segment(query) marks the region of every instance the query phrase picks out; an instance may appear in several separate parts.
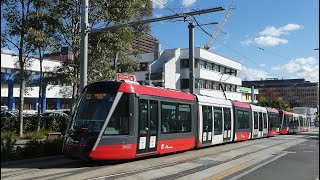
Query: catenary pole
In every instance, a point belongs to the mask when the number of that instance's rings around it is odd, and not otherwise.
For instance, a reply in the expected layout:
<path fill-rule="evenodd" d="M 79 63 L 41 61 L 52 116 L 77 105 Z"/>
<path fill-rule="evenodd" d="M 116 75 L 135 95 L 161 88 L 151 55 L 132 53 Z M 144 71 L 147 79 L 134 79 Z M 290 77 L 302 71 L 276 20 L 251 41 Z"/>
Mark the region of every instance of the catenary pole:
<path fill-rule="evenodd" d="M 189 29 L 189 91 L 190 93 L 194 93 L 195 86 L 194 73 L 194 41 L 194 27 L 193 23 L 189 23 L 188 27 Z"/>
<path fill-rule="evenodd" d="M 80 53 L 80 93 L 83 89 L 87 84 L 87 74 L 88 56 L 88 4 L 89 6 L 88 0 L 81 0 L 81 10 L 82 8 L 81 15 L 81 37 L 80 48 L 81 46 Z"/>

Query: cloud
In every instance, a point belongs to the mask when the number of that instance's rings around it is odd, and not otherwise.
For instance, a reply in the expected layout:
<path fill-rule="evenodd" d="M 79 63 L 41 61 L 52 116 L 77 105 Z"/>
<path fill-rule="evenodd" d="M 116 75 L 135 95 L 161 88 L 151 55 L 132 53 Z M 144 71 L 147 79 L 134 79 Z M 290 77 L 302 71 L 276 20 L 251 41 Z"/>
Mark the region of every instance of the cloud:
<path fill-rule="evenodd" d="M 261 36 L 259 37 L 254 39 L 254 41 L 257 45 L 264 46 L 275 46 L 281 44 L 287 44 L 288 42 L 288 40 L 275 37 L 269 36 Z"/>
<path fill-rule="evenodd" d="M 298 30 L 302 28 L 302 26 L 297 24 L 288 24 L 284 26 L 279 28 L 275 28 L 274 26 L 267 26 L 263 31 L 259 32 L 260 35 L 265 36 L 271 36 L 278 37 L 282 34 L 287 34 L 291 31 L 293 31 Z"/>
<path fill-rule="evenodd" d="M 255 44 L 261 46 L 276 46 L 280 44 L 287 44 L 289 40 L 282 38 L 279 37 L 284 34 L 289 34 L 289 32 L 295 31 L 303 28 L 303 26 L 301 25 L 289 23 L 287 25 L 277 28 L 273 26 L 267 26 L 264 30 L 259 32 L 260 36 L 255 38 L 248 38 L 247 40 L 241 41 L 239 42 L 243 45 L 251 45 Z"/>
<path fill-rule="evenodd" d="M 303 26 L 302 25 L 294 24 L 287 24 L 287 25 L 280 28 L 280 30 L 287 31 L 293 31 L 298 30 L 303 28 Z"/>
<path fill-rule="evenodd" d="M 268 72 L 262 70 L 247 68 L 244 66 L 243 66 L 241 71 L 239 73 L 239 77 L 243 80 L 250 81 L 255 80 L 259 80 L 269 78 L 271 77 Z"/>
<path fill-rule="evenodd" d="M 155 9 L 157 8 L 162 9 L 166 7 L 163 5 L 165 5 L 172 0 L 152 0 L 154 10 Z"/>
<path fill-rule="evenodd" d="M 188 7 L 194 4 L 194 2 L 195 4 L 197 0 L 182 0 L 182 4 L 184 7 Z"/>
<path fill-rule="evenodd" d="M 286 64 L 273 67 L 272 70 L 279 72 L 281 72 L 288 73 L 291 78 L 303 78 L 307 80 L 315 82 L 319 82 L 319 64 L 314 57 L 309 57 L 305 58 L 298 58 L 290 61 Z"/>

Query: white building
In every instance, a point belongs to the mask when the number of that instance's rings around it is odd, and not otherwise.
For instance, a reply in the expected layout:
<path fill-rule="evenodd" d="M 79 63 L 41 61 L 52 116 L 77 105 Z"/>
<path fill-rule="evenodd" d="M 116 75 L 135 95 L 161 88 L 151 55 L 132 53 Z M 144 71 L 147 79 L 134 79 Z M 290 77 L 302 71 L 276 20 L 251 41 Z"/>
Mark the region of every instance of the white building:
<path fill-rule="evenodd" d="M 1 106 L 7 106 L 11 109 L 17 109 L 19 104 L 20 89 L 18 82 L 16 82 L 14 77 L 17 73 L 17 68 L 16 64 L 18 61 L 18 57 L 17 55 L 4 52 L 1 52 Z M 71 87 L 63 86 L 65 87 L 60 86 L 58 82 L 54 84 L 46 84 L 42 87 L 43 91 L 42 95 L 45 97 L 44 105 L 42 109 L 43 111 L 47 110 L 60 109 L 70 109 Z M 30 65 L 26 68 L 31 74 L 31 84 L 27 88 L 27 92 L 24 97 L 25 97 L 24 108 L 26 110 L 37 110 L 38 106 L 39 86 L 40 63 L 38 59 L 31 58 L 29 61 Z M 44 59 L 43 62 L 43 72 L 44 76 L 50 76 L 50 74 L 54 68 L 61 65 L 61 61 L 56 61 Z"/>
<path fill-rule="evenodd" d="M 237 76 L 239 71 L 241 68 L 241 64 L 237 62 L 221 56 L 201 48 L 194 48 L 195 66 L 194 70 L 195 82 L 195 94 L 201 94 L 221 98 L 225 98 L 220 86 L 220 84 L 224 88 L 227 99 L 237 100 L 241 101 L 241 93 L 236 91 L 237 87 L 241 85 L 241 79 Z M 150 53 L 142 54 L 140 58 L 133 58 L 140 62 L 140 71 L 136 72 L 135 74 L 140 84 L 149 84 L 149 73 L 151 82 L 155 86 L 160 86 L 165 88 L 181 90 L 185 92 L 189 92 L 189 49 L 182 49 L 179 48 L 175 49 L 159 50 L 158 53 Z"/>

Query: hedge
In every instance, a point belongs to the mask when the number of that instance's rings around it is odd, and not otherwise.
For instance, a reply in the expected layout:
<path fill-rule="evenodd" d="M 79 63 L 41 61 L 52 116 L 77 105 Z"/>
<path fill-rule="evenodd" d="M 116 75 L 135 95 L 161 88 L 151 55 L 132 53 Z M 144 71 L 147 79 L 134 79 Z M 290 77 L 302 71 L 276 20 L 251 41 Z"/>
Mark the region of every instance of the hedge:
<path fill-rule="evenodd" d="M 42 117 L 40 123 L 40 129 L 43 130 L 47 130 L 60 132 L 64 133 L 68 124 L 69 117 L 59 116 L 53 116 L 51 117 Z M 1 117 L 1 130 L 4 131 L 14 132 L 18 133 L 19 129 L 19 119 L 15 117 Z M 37 131 L 38 120 L 36 116 L 27 116 L 25 117 L 24 118 L 24 122 L 23 126 L 25 132 L 30 132 Z"/>

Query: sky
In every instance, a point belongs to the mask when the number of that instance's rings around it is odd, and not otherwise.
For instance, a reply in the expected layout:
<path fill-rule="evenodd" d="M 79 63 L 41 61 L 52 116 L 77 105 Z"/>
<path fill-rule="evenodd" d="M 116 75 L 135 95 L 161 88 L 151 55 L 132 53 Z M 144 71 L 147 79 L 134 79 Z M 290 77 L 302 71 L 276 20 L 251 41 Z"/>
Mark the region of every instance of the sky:
<path fill-rule="evenodd" d="M 236 61 L 242 63 L 242 69 L 239 74 L 242 80 L 259 80 L 269 78 L 289 79 L 302 78 L 312 82 L 319 82 L 319 50 L 314 50 L 319 48 L 319 0 L 208 0 L 153 0 L 153 16 L 158 17 L 193 11 L 203 9 L 218 7 L 222 7 L 226 10 L 200 15 L 195 17 L 199 24 L 206 24 L 214 22 L 222 22 L 223 18 L 228 11 L 230 5 L 235 5 L 235 9 L 222 27 L 220 32 L 213 41 L 210 50 L 217 54 Z M 151 34 L 159 40 L 161 45 L 161 49 L 184 48 L 188 48 L 188 24 L 192 19 L 189 17 L 185 23 L 181 17 L 178 19 L 154 23 L 151 24 Z M 210 41 L 211 37 L 205 33 L 197 26 L 194 32 L 194 43 L 195 47 L 203 47 Z M 207 25 L 201 26 L 207 33 L 213 34 L 217 29 L 219 25 Z"/>

